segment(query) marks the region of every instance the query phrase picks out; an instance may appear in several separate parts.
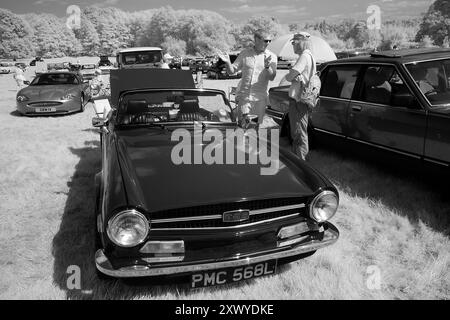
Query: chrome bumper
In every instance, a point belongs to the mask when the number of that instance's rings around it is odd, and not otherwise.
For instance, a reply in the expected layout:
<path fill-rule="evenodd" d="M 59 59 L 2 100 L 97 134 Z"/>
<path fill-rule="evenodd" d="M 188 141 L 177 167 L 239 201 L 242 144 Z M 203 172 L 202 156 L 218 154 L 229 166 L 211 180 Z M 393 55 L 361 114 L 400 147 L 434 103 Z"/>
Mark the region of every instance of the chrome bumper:
<path fill-rule="evenodd" d="M 279 248 L 272 250 L 252 253 L 251 257 L 234 258 L 218 261 L 213 261 L 204 263 L 196 264 L 195 263 L 177 266 L 167 266 L 163 267 L 147 265 L 132 265 L 118 269 L 113 269 L 112 264 L 101 249 L 97 250 L 95 257 L 96 266 L 99 271 L 109 276 L 122 278 L 129 277 L 143 277 L 165 275 L 172 275 L 224 268 L 243 266 L 268 260 L 285 258 L 302 254 L 317 250 L 332 244 L 338 240 L 339 233 L 335 227 L 328 223 L 329 228 L 324 231 L 324 236 L 322 240 L 313 240 L 309 242 L 291 246 L 283 250 Z"/>

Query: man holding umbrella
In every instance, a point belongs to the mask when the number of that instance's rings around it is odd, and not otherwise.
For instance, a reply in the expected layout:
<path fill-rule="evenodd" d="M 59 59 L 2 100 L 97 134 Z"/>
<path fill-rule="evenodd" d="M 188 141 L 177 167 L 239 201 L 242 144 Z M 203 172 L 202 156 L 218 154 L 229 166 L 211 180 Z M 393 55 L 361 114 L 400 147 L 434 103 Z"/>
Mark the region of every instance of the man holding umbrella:
<path fill-rule="evenodd" d="M 233 74 L 240 70 L 242 71 L 242 78 L 237 87 L 236 92 L 236 100 L 238 107 L 238 118 L 243 124 L 248 123 L 250 114 L 258 117 L 258 123 L 262 124 L 268 98 L 268 82 L 274 80 L 276 75 L 277 63 L 277 56 L 267 49 L 268 44 L 272 41 L 272 37 L 268 31 L 261 29 L 254 31 L 254 45 L 243 50 L 232 64 L 227 54 L 219 54 L 219 58 L 223 60 L 226 64 L 227 72 Z"/>

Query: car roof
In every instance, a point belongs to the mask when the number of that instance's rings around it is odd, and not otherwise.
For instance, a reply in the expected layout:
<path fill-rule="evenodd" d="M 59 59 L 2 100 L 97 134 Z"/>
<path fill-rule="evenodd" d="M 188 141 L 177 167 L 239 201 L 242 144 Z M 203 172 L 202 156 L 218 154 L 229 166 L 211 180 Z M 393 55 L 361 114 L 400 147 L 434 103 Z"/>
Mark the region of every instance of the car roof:
<path fill-rule="evenodd" d="M 45 72 L 39 73 L 39 75 L 52 74 L 70 74 L 79 76 L 79 73 L 72 71 L 54 70 L 56 71 Z"/>
<path fill-rule="evenodd" d="M 118 51 L 118 53 L 136 52 L 139 51 L 162 51 L 162 49 L 158 47 L 134 47 L 132 48 L 126 48 Z"/>
<path fill-rule="evenodd" d="M 417 49 L 412 49 L 390 50 L 378 52 L 374 52 L 367 56 L 361 56 L 353 57 L 330 61 L 330 63 L 336 64 L 352 62 L 352 63 L 357 62 L 376 62 L 403 63 L 407 63 L 417 61 L 437 59 L 444 58 L 450 58 L 450 48 L 415 48 Z"/>

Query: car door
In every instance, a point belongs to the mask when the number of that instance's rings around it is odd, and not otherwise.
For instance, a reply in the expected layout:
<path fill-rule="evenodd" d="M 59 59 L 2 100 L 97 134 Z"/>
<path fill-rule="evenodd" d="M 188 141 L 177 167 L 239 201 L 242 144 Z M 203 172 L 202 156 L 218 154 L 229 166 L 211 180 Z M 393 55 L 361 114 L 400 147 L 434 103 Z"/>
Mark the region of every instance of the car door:
<path fill-rule="evenodd" d="M 325 134 L 340 137 L 345 137 L 346 129 L 347 125 L 348 109 L 349 104 L 357 78 L 361 68 L 360 64 L 350 64 L 346 65 L 340 64 L 330 65 L 322 72 L 321 81 L 321 87 L 320 100 L 318 104 L 314 109 L 311 116 L 311 128 L 315 134 Z"/>
<path fill-rule="evenodd" d="M 384 64 L 370 64 L 365 67 L 363 77 L 357 93 L 350 102 L 348 121 L 349 125 L 348 138 L 354 141 L 370 145 L 375 147 L 418 158 L 423 155 L 426 127 L 426 113 L 394 65 Z"/>

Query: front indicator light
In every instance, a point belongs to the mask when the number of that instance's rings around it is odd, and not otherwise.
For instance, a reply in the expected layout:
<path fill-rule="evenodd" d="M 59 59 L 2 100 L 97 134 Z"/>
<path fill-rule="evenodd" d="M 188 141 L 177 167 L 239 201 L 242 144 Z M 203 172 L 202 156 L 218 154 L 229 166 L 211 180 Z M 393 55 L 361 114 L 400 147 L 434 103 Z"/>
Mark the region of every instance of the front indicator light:
<path fill-rule="evenodd" d="M 72 94 L 67 94 L 66 96 L 65 94 L 62 98 L 61 96 L 61 100 L 70 100 L 74 98 L 76 96 Z"/>
<path fill-rule="evenodd" d="M 330 219 L 334 215 L 337 210 L 339 202 L 338 196 L 335 192 L 327 190 L 320 193 L 314 198 L 310 205 L 310 217 L 318 222 L 323 222 Z"/>
<path fill-rule="evenodd" d="M 17 96 L 16 100 L 19 102 L 21 102 L 29 100 L 29 98 L 23 95 L 18 95 L 20 96 Z"/>
<path fill-rule="evenodd" d="M 108 237 L 117 245 L 123 247 L 133 247 L 145 241 L 150 229 L 149 223 L 145 216 L 136 210 L 126 210 L 118 213 L 109 221 L 107 231 Z"/>

